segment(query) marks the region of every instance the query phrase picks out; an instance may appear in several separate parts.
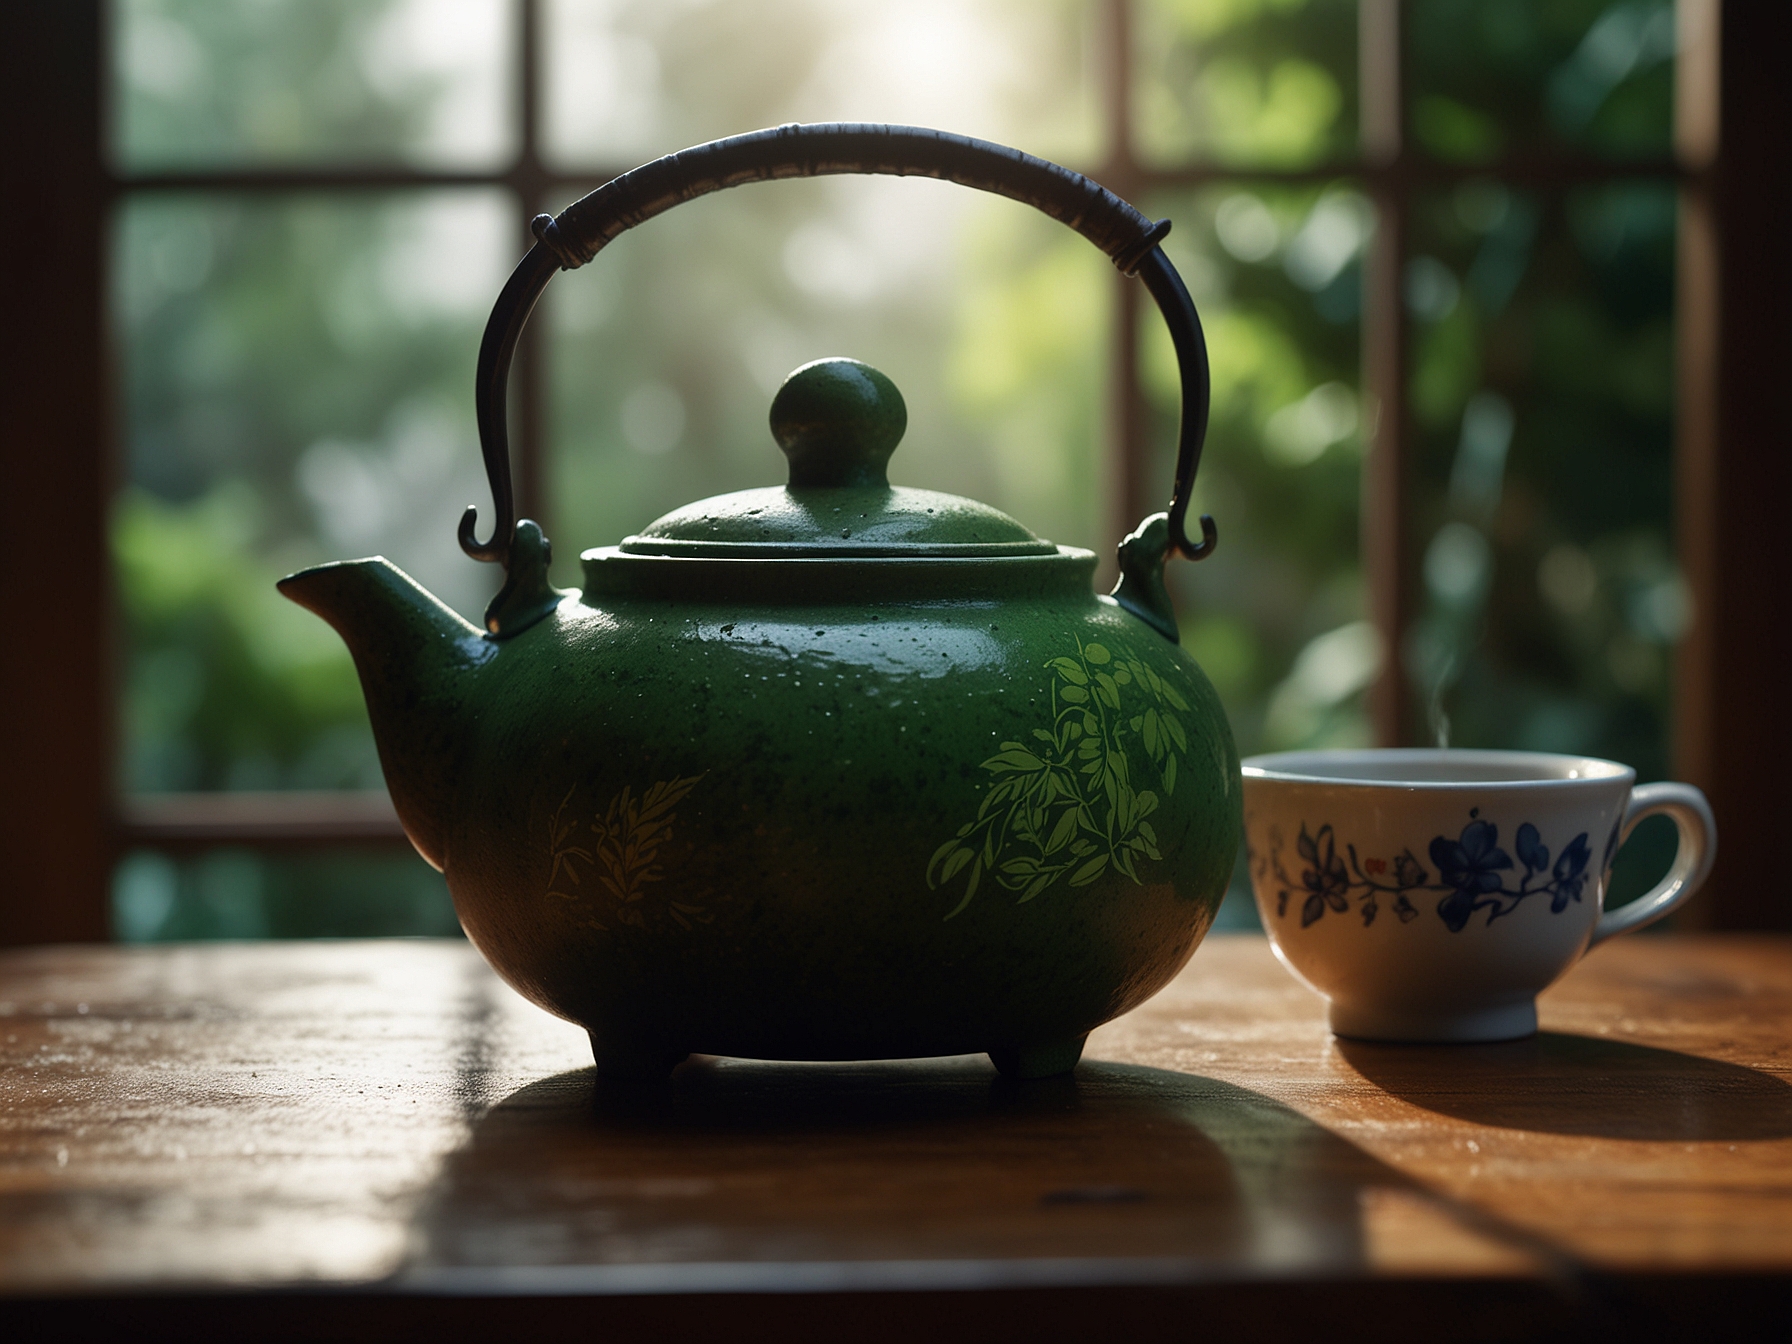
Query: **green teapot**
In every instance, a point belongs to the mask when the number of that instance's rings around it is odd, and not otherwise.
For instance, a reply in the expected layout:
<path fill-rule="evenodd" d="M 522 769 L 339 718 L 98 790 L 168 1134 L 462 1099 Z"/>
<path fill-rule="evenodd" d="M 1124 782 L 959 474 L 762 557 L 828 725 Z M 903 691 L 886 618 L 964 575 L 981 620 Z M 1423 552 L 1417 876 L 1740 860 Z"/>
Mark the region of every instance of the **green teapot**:
<path fill-rule="evenodd" d="M 478 630 L 381 557 L 322 565 L 282 579 L 280 590 L 332 624 L 354 655 L 391 797 L 410 840 L 445 877 L 466 934 L 507 983 L 544 1009 L 586 1027 L 603 1077 L 661 1078 L 691 1051 L 785 1061 L 988 1054 L 1004 1075 L 1031 1079 L 1073 1069 L 1089 1030 L 1144 1001 L 1184 965 L 1211 923 L 1232 871 L 1241 825 L 1241 770 L 1225 714 L 1207 678 L 1181 646 L 1162 571 L 1171 552 L 1199 560 L 1215 543 L 1211 518 L 1194 543 L 1184 525 L 1208 411 L 1207 360 L 1196 310 L 1158 242 L 1167 230 L 1087 178 L 1009 148 L 908 126 L 785 126 L 687 149 L 620 176 L 534 229 L 536 240 L 500 293 L 478 356 L 477 414 L 497 525 L 482 544 L 468 508 L 459 541 L 473 559 L 504 564 L 507 578 Z M 852 360 L 823 360 L 794 372 L 772 402 L 772 433 L 788 458 L 788 483 L 689 504 L 614 546 L 584 551 L 581 592 L 550 586 L 548 542 L 535 522 L 514 519 L 505 418 L 507 376 L 520 329 L 554 271 L 580 267 L 619 234 L 684 201 L 744 182 L 839 173 L 926 175 L 1020 199 L 1073 228 L 1146 285 L 1167 320 L 1181 367 L 1183 409 L 1173 502 L 1120 545 L 1120 582 L 1110 597 L 1092 593 L 1093 553 L 1042 541 L 1003 513 L 960 497 L 888 485 L 884 468 L 907 423 L 901 396 L 885 376 Z"/>

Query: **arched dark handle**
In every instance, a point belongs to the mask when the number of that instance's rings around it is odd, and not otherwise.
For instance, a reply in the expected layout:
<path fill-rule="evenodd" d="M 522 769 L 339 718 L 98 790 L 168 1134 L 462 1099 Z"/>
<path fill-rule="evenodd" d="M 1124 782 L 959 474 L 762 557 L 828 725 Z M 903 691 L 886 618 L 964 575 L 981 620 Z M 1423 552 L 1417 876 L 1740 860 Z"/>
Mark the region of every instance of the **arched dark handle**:
<path fill-rule="evenodd" d="M 844 174 L 927 176 L 999 194 L 1033 206 L 1077 231 L 1109 256 L 1123 273 L 1140 275 L 1169 326 L 1181 376 L 1181 417 L 1175 487 L 1169 514 L 1169 548 L 1195 561 L 1212 552 L 1216 536 L 1212 518 L 1202 517 L 1202 542 L 1189 541 L 1185 518 L 1205 436 L 1211 394 L 1202 326 L 1187 290 L 1157 244 L 1169 229 L 1169 220 L 1152 222 L 1111 192 L 1077 173 L 1013 149 L 936 130 L 900 126 L 830 123 L 786 126 L 710 142 L 656 160 L 607 182 L 553 218 L 539 215 L 532 224 L 537 241 L 509 277 L 487 323 L 477 363 L 476 408 L 482 451 L 497 517 L 490 542 L 475 540 L 476 508 L 469 507 L 460 522 L 459 541 L 468 556 L 508 564 L 516 519 L 510 474 L 506 412 L 508 374 L 520 331 L 555 270 L 581 267 L 620 234 L 679 204 L 745 182 Z"/>

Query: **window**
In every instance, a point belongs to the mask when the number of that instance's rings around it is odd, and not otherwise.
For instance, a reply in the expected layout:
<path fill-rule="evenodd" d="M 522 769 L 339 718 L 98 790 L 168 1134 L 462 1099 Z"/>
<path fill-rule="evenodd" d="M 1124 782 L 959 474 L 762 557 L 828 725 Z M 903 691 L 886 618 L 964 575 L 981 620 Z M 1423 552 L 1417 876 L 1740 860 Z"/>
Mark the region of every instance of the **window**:
<path fill-rule="evenodd" d="M 270 591 L 281 569 L 383 549 L 464 611 L 477 611 L 491 577 L 457 555 L 451 527 L 460 503 L 481 497 L 468 394 L 477 329 L 531 217 L 659 151 L 783 120 L 878 119 L 938 124 L 1008 142 L 1080 168 L 1176 226 L 1168 244 L 1210 326 L 1217 403 L 1198 504 L 1220 518 L 1220 553 L 1175 572 L 1188 644 L 1220 686 L 1245 749 L 1377 739 L 1575 747 L 1669 772 L 1674 646 L 1700 609 L 1674 547 L 1676 295 L 1685 202 L 1703 162 L 1674 111 L 1677 42 L 1715 29 L 1705 3 L 1454 0 L 1070 0 L 889 7 L 859 0 L 663 5 L 592 0 L 282 0 L 245 6 L 178 0 L 115 0 L 108 49 L 109 285 L 122 477 L 109 513 L 121 631 L 117 671 L 120 925 L 135 935 L 446 927 L 439 885 L 399 848 L 378 784 L 351 671 L 328 633 Z M 1164 495 L 1173 389 L 1155 319 L 1079 240 L 1011 205 L 932 184 L 853 179 L 738 190 L 657 220 L 551 291 L 519 367 L 518 473 L 526 512 L 545 519 L 565 561 L 687 499 L 776 477 L 761 424 L 771 386 L 802 359 L 844 350 L 891 370 L 912 406 L 898 477 L 991 499 L 1046 535 L 1103 549 Z M 320 889 L 402 893 L 386 914 L 314 916 Z M 393 845 L 372 870 L 342 843 Z"/>

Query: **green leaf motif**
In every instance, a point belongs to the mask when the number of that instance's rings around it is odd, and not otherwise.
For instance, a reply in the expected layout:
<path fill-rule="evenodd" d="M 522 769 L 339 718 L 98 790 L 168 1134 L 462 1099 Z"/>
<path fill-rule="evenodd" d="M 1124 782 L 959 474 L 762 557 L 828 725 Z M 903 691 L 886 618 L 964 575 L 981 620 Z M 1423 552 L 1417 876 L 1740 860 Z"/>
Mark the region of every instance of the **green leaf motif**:
<path fill-rule="evenodd" d="M 946 918 L 953 918 L 969 905 L 986 870 L 999 886 L 1027 904 L 1062 881 L 1074 888 L 1090 886 L 1111 869 L 1142 886 L 1137 863 L 1163 860 L 1158 835 L 1147 820 L 1175 790 L 1182 757 L 1188 753 L 1187 700 L 1142 661 L 1099 643 L 1079 644 L 1076 656 L 1055 657 L 1043 665 L 1051 675 L 1051 727 L 1030 729 L 1030 744 L 1007 741 L 980 765 L 992 778 L 976 817 L 931 855 L 926 875 L 930 889 L 944 888 L 968 872 L 962 897 Z M 1155 773 L 1157 787 L 1140 788 L 1146 769 Z"/>
<path fill-rule="evenodd" d="M 695 788 L 704 775 L 656 781 L 639 796 L 626 784 L 604 810 L 588 819 L 570 812 L 578 785 L 571 786 L 549 822 L 549 871 L 546 894 L 585 908 L 601 902 L 608 918 L 621 925 L 646 928 L 651 917 L 668 917 L 688 930 L 694 921 L 707 922 L 710 917 L 702 908 L 681 897 L 667 897 L 655 906 L 646 902 L 648 887 L 666 876 L 658 861 L 660 850 L 673 836 L 677 805 Z M 585 878 L 592 878 L 588 896 L 575 897 L 565 886 L 586 887 Z M 609 927 L 587 912 L 588 926 L 606 932 Z"/>
<path fill-rule="evenodd" d="M 1105 868 L 1111 857 L 1106 853 L 1097 855 L 1077 869 L 1070 878 L 1072 886 L 1084 886 L 1095 880 Z"/>
<path fill-rule="evenodd" d="M 1179 719 L 1165 714 L 1162 721 L 1164 728 L 1177 751 L 1187 752 L 1187 739 L 1185 731 Z"/>

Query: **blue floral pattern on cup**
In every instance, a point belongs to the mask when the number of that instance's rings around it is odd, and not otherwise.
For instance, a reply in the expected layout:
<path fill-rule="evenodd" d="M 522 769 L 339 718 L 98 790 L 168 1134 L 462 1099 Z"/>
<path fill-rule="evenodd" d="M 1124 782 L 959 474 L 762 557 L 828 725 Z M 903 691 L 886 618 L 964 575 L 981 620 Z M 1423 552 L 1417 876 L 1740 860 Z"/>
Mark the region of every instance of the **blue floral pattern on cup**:
<path fill-rule="evenodd" d="M 1409 923 L 1421 913 L 1411 898 L 1421 893 L 1437 893 L 1436 914 L 1452 932 L 1460 932 L 1477 912 L 1487 910 L 1487 925 L 1515 910 L 1530 897 L 1548 894 L 1552 914 L 1580 901 L 1589 877 L 1590 847 L 1584 830 L 1565 845 L 1551 866 L 1551 852 L 1534 824 L 1520 824 L 1513 843 L 1518 863 L 1499 843 L 1499 828 L 1474 809 L 1457 839 L 1439 835 L 1427 847 L 1437 878 L 1407 849 L 1390 861 L 1375 857 L 1360 857 L 1351 842 L 1339 853 L 1333 826 L 1328 822 L 1311 833 L 1303 822 L 1296 847 L 1303 864 L 1297 881 L 1283 867 L 1281 833 L 1271 830 L 1269 856 L 1252 856 L 1262 887 L 1271 870 L 1277 880 L 1277 916 L 1285 918 L 1291 898 L 1300 897 L 1300 926 L 1309 927 L 1330 912 L 1345 915 L 1355 904 L 1365 926 L 1373 924 L 1386 897 L 1400 922 Z M 1606 865 L 1616 848 L 1616 830 L 1606 844 Z"/>

